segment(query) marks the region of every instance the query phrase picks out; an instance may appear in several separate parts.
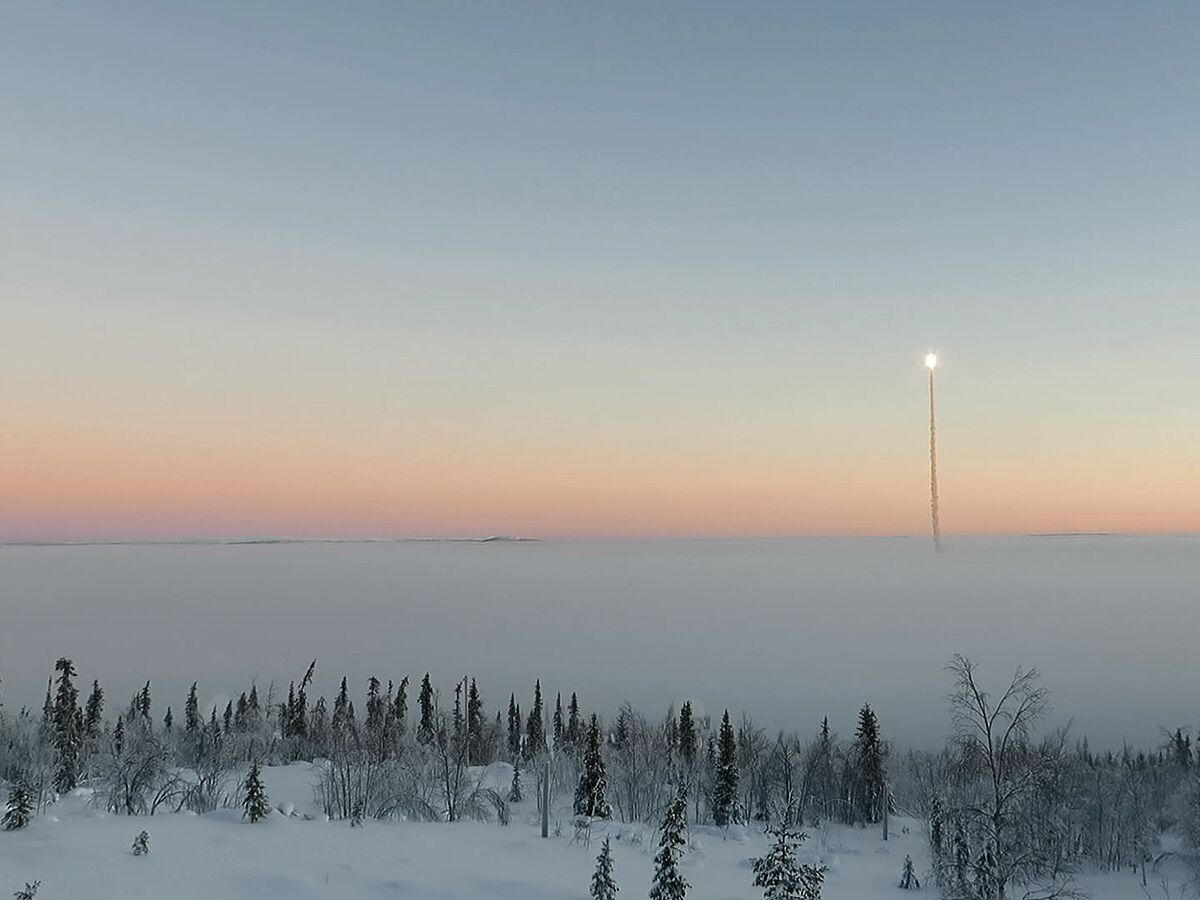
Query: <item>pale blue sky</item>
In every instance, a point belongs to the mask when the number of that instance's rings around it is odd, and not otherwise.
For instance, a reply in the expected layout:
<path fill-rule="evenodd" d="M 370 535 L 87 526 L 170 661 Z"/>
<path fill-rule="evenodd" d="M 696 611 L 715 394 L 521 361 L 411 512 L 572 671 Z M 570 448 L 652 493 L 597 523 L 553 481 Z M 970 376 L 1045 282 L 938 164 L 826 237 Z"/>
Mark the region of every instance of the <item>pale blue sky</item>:
<path fill-rule="evenodd" d="M 640 388 L 676 409 L 690 386 L 733 411 L 815 373 L 841 385 L 828 400 L 889 442 L 920 435 L 890 430 L 899 397 L 921 402 L 919 359 L 928 346 L 944 353 L 947 400 L 979 430 L 1029 414 L 1041 430 L 1079 414 L 1061 458 L 1129 432 L 1149 432 L 1151 448 L 1200 449 L 1195 393 L 1200 315 L 1200 7 L 1181 3 L 316 4 L 9 3 L 0 12 L 0 261 L 9 332 L 25 334 L 9 354 L 10 380 L 38 387 L 68 371 L 109 389 L 103 402 L 120 407 L 127 377 L 171 386 L 171 359 L 189 360 L 205 376 L 253 385 L 299 359 L 337 379 L 343 400 L 385 384 L 419 384 L 433 393 L 463 367 L 459 391 L 487 379 L 528 392 L 553 382 L 563 391 L 513 415 L 559 415 L 579 401 L 603 415 Z M 761 413 L 761 431 L 787 441 L 784 406 Z M 39 406 L 65 420 L 73 414 L 58 394 Z"/>

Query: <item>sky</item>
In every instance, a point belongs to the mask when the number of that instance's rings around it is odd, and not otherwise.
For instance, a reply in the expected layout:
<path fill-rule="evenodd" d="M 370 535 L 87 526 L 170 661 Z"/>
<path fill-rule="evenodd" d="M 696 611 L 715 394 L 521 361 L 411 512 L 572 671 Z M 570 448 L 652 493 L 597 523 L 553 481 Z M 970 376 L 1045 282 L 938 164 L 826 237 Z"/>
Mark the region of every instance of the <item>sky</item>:
<path fill-rule="evenodd" d="M 942 526 L 947 534 L 1061 531 L 1188 532 L 1200 531 L 1200 54 L 1200 9 L 1187 3 L 605 3 L 151 3 L 7 4 L 0 11 L 0 539 L 11 541 L 265 535 L 360 536 L 517 534 L 537 537 L 921 533 L 929 527 L 925 351 L 937 350 Z"/>

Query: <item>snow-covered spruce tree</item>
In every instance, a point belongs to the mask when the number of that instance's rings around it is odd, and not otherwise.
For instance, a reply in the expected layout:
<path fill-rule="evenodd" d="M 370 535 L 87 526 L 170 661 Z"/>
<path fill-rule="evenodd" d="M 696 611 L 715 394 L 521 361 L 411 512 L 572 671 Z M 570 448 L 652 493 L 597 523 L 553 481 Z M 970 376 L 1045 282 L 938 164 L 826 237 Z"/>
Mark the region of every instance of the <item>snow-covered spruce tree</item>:
<path fill-rule="evenodd" d="M 611 818 L 612 810 L 607 798 L 607 776 L 601 746 L 601 737 L 597 714 L 592 714 L 587 734 L 583 765 L 574 800 L 574 814 L 605 819 Z"/>
<path fill-rule="evenodd" d="M 417 733 L 418 741 L 423 744 L 429 744 L 433 742 L 436 732 L 434 692 L 428 671 L 422 679 L 418 699 L 420 715 Z"/>
<path fill-rule="evenodd" d="M 523 797 L 519 758 L 514 758 L 513 765 L 513 772 L 510 789 L 507 798 L 510 803 L 517 803 L 522 801 Z"/>
<path fill-rule="evenodd" d="M 859 722 L 851 755 L 851 802 L 854 821 L 863 824 L 872 824 L 881 821 L 886 801 L 886 746 L 881 738 L 878 719 L 869 704 L 864 704 L 859 714 Z"/>
<path fill-rule="evenodd" d="M 366 716 L 364 722 L 364 735 L 368 749 L 380 760 L 385 755 L 384 736 L 386 717 L 387 702 L 383 696 L 381 683 L 378 677 L 372 675 L 368 681 L 368 693 L 366 707 Z"/>
<path fill-rule="evenodd" d="M 697 738 L 692 705 L 691 701 L 685 701 L 681 706 L 679 714 L 679 723 L 677 735 L 678 746 L 681 762 L 684 768 L 690 771 L 694 765 L 696 759 L 697 743 Z"/>
<path fill-rule="evenodd" d="M 579 703 L 576 692 L 572 692 L 571 698 L 568 705 L 568 715 L 564 735 L 564 746 L 570 750 L 578 747 L 583 737 Z"/>
<path fill-rule="evenodd" d="M 486 757 L 487 753 L 486 741 L 484 731 L 485 723 L 483 709 L 483 702 L 475 680 L 472 678 L 467 692 L 466 715 L 466 722 L 469 760 L 472 765 L 486 765 L 488 761 Z"/>
<path fill-rule="evenodd" d="M 125 735 L 124 718 L 122 715 L 118 715 L 113 731 L 112 740 L 113 753 L 118 756 L 124 751 L 125 743 Z"/>
<path fill-rule="evenodd" d="M 14 900 L 34 900 L 37 896 L 41 883 L 40 879 L 31 883 L 27 882 L 24 888 L 14 893 Z"/>
<path fill-rule="evenodd" d="M 507 746 L 510 757 L 515 761 L 521 750 L 521 727 L 520 710 L 515 700 L 515 694 L 510 694 L 510 699 L 507 716 Z"/>
<path fill-rule="evenodd" d="M 597 858 L 596 868 L 593 875 L 590 887 L 590 896 L 596 900 L 616 900 L 616 896 L 619 890 L 613 875 L 613 862 L 609 837 L 606 836 L 603 842 L 601 851 Z"/>
<path fill-rule="evenodd" d="M 797 859 L 797 846 L 808 838 L 806 833 L 793 831 L 788 821 L 794 817 L 789 809 L 788 814 L 783 815 L 779 824 L 767 832 L 776 837 L 768 854 L 753 861 L 754 886 L 762 888 L 765 900 L 819 900 L 825 872 L 824 867 L 800 864 Z"/>
<path fill-rule="evenodd" d="M 730 720 L 729 712 L 725 709 L 718 736 L 712 817 L 715 825 L 722 827 L 737 821 L 737 805 L 739 773 L 738 768 L 738 751 L 735 733 Z"/>
<path fill-rule="evenodd" d="M 325 697 L 320 696 L 314 705 L 307 726 L 308 751 L 313 757 L 329 755 L 329 722 L 328 705 Z M 301 691 L 298 695 L 298 703 L 305 692 Z"/>
<path fill-rule="evenodd" d="M 347 679 L 343 676 L 338 694 L 334 702 L 330 728 L 330 736 L 334 752 L 350 744 L 357 744 L 360 737 L 358 726 L 353 704 L 349 697 Z"/>
<path fill-rule="evenodd" d="M 920 882 L 915 873 L 914 866 L 911 856 L 906 854 L 903 866 L 901 879 L 899 883 L 899 887 L 906 890 L 920 889 Z"/>
<path fill-rule="evenodd" d="M 135 702 L 137 712 L 143 718 L 149 720 L 151 716 L 152 703 L 151 684 L 148 680 L 141 691 L 137 696 Z"/>
<path fill-rule="evenodd" d="M 408 731 L 408 676 L 404 676 L 396 687 L 396 695 L 391 702 L 391 719 L 395 722 L 397 743 Z M 300 698 L 304 701 L 304 685 L 300 685 Z"/>
<path fill-rule="evenodd" d="M 618 713 L 612 737 L 612 744 L 615 750 L 620 751 L 624 750 L 629 744 L 631 736 L 631 724 L 632 712 L 628 704 L 623 704 Z"/>
<path fill-rule="evenodd" d="M 42 725 L 48 735 L 53 735 L 54 715 L 53 678 L 47 680 L 47 687 L 42 710 Z"/>
<path fill-rule="evenodd" d="M 455 739 L 465 744 L 465 726 L 462 706 L 464 682 L 460 681 L 455 684 L 455 696 L 453 710 L 453 730 Z"/>
<path fill-rule="evenodd" d="M 78 704 L 78 691 L 72 680 L 76 675 L 72 660 L 64 657 L 56 661 L 55 668 L 58 673 L 57 689 L 52 709 L 53 738 L 56 760 L 54 783 L 55 791 L 65 793 L 78 786 L 83 724 Z"/>
<path fill-rule="evenodd" d="M 198 734 L 203 727 L 203 721 L 200 715 L 197 692 L 197 683 L 193 682 L 188 693 L 185 704 L 185 732 L 190 735 Z"/>
<path fill-rule="evenodd" d="M 655 871 L 648 900 L 684 900 L 689 885 L 678 870 L 678 858 L 687 841 L 686 830 L 687 795 L 682 789 L 677 792 L 666 813 L 661 829 L 658 853 L 655 857 Z"/>
<path fill-rule="evenodd" d="M 561 692 L 556 694 L 555 708 L 553 716 L 553 746 L 558 751 L 562 750 L 565 737 L 565 719 L 563 710 Z"/>
<path fill-rule="evenodd" d="M 544 724 L 544 709 L 540 679 L 535 681 L 535 689 L 534 702 L 526 724 L 526 740 L 524 750 L 526 760 L 539 758 L 545 751 L 546 747 Z"/>
<path fill-rule="evenodd" d="M 26 827 L 32 819 L 34 814 L 34 796 L 22 779 L 19 778 L 10 786 L 5 813 L 0 824 L 5 831 L 13 831 Z"/>
<path fill-rule="evenodd" d="M 103 714 L 104 694 L 98 680 L 94 680 L 92 690 L 86 703 L 84 715 L 84 737 L 92 741 L 99 736 L 103 720 Z"/>
<path fill-rule="evenodd" d="M 149 835 L 146 830 L 142 830 L 135 838 L 131 850 L 133 856 L 140 856 L 149 854 Z"/>
<path fill-rule="evenodd" d="M 245 818 L 252 823 L 257 822 L 266 817 L 270 810 L 268 797 L 261 776 L 261 770 L 258 763 L 254 761 L 244 782 L 244 798 L 243 805 Z"/>

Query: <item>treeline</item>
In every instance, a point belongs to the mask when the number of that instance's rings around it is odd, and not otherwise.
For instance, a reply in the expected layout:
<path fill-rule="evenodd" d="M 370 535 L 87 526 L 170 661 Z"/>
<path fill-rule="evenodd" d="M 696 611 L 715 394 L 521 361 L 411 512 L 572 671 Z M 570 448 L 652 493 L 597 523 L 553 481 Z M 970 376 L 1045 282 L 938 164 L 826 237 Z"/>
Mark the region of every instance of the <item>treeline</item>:
<path fill-rule="evenodd" d="M 222 708 L 202 708 L 193 683 L 178 718 L 171 707 L 157 712 L 149 683 L 113 716 L 97 681 L 82 701 L 72 660 L 59 659 L 41 711 L 0 712 L 0 776 L 9 784 L 9 804 L 25 822 L 63 794 L 85 785 L 98 805 L 119 814 L 142 815 L 186 809 L 201 813 L 242 802 L 239 777 L 246 768 L 304 760 L 317 762 L 316 800 L 335 819 L 509 820 L 511 802 L 549 795 L 552 811 L 561 796 L 578 817 L 658 824 L 677 806 L 693 825 L 753 824 L 784 830 L 838 823 L 885 828 L 890 814 L 908 814 L 927 824 L 931 865 L 926 875 L 952 900 L 1000 900 L 1022 885 L 1047 898 L 1070 890 L 1070 875 L 1081 867 L 1154 869 L 1164 832 L 1183 834 L 1188 852 L 1200 843 L 1199 760 L 1188 733 L 1178 728 L 1155 750 L 1093 753 L 1062 730 L 1038 734 L 1047 699 L 1035 672 L 1021 672 L 996 696 L 980 685 L 974 663 L 957 656 L 951 661 L 953 733 L 943 750 L 893 755 L 872 707 L 862 706 L 853 737 L 840 739 L 825 720 L 808 736 L 784 732 L 769 735 L 746 714 L 710 720 L 688 704 L 651 719 L 627 704 L 607 719 L 583 709 L 576 693 L 548 702 L 536 680 L 527 713 L 514 694 L 499 708 L 488 705 L 476 680 L 466 677 L 445 694 L 425 675 L 418 684 L 369 678 L 358 697 L 344 677 L 332 702 L 312 695 L 316 662 L 280 696 L 253 685 Z M 497 760 L 512 763 L 511 785 L 499 791 L 480 773 Z"/>
<path fill-rule="evenodd" d="M 1002 691 L 990 693 L 980 681 L 973 661 L 956 655 L 947 667 L 954 684 L 949 699 L 955 728 L 945 748 L 937 752 L 909 752 L 904 762 L 905 806 L 927 823 L 933 880 L 951 900 L 1001 900 L 1012 895 L 1047 899 L 1074 895 L 1071 876 L 1079 870 L 1132 870 L 1140 873 L 1143 889 L 1164 855 L 1162 836 L 1173 833 L 1184 838 L 1182 855 L 1200 871 L 1200 788 L 1198 758 L 1183 728 L 1164 734 L 1164 744 L 1151 751 L 1130 749 L 1093 754 L 1085 740 L 1073 743 L 1065 727 L 1039 735 L 1036 730 L 1047 709 L 1047 695 L 1035 671 L 1019 670 Z"/>
<path fill-rule="evenodd" d="M 855 740 L 843 745 L 825 721 L 810 744 L 783 732 L 771 739 L 744 714 L 736 725 L 727 710 L 718 723 L 694 714 L 691 702 L 652 721 L 625 704 L 610 722 L 582 710 L 577 694 L 557 695 L 550 709 L 536 680 L 527 715 L 513 694 L 505 709 L 489 714 L 475 678 L 456 683 L 449 705 L 426 674 L 419 683 L 410 716 L 410 681 L 368 680 L 358 706 L 345 677 L 332 701 L 310 697 L 316 663 L 277 700 L 273 686 L 263 697 L 255 684 L 222 707 L 201 708 L 197 683 L 190 686 L 179 718 L 169 705 L 158 718 L 149 682 L 114 716 L 107 716 L 104 689 L 96 680 L 82 703 L 72 660 L 59 659 L 40 716 L 26 708 L 0 720 L 3 736 L 0 776 L 31 791 L 36 810 L 81 785 L 100 790 L 110 811 L 132 815 L 152 814 L 164 808 L 204 812 L 232 802 L 223 789 L 234 768 L 325 760 L 317 797 L 331 816 L 412 817 L 431 819 L 502 815 L 506 799 L 482 791 L 471 771 L 502 760 L 515 766 L 513 793 L 523 793 L 522 781 L 532 779 L 540 803 L 542 779 L 549 777 L 552 798 L 570 792 L 576 814 L 641 822 L 657 822 L 682 787 L 692 822 L 718 825 L 775 820 L 785 808 L 795 825 L 830 820 L 862 824 L 879 822 L 889 801 L 886 777 L 887 746 L 871 706 L 861 708 Z"/>

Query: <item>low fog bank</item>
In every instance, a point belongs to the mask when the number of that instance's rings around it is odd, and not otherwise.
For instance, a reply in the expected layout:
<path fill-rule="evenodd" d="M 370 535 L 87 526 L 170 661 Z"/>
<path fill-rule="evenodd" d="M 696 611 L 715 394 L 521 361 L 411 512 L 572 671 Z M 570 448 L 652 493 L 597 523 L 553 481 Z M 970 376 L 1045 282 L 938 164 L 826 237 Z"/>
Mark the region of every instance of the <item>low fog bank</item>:
<path fill-rule="evenodd" d="M 1040 668 L 1054 708 L 1046 724 L 1067 722 L 1096 747 L 1158 743 L 1158 726 L 1195 723 L 1200 658 L 1193 645 L 1200 628 L 1200 539 L 1079 536 L 951 539 L 940 556 L 918 539 L 819 539 L 563 542 L 44 546 L 0 546 L 0 698 L 9 709 L 40 703 L 56 657 L 73 657 L 84 683 L 98 677 L 115 704 L 151 679 L 157 708 L 181 707 L 188 685 L 198 679 L 201 697 L 222 702 L 255 679 L 261 688 L 299 678 L 313 657 L 319 658 L 315 694 L 333 695 L 339 676 L 418 679 L 427 670 L 445 693 L 464 672 L 479 678 L 490 714 L 506 705 L 510 690 L 529 701 L 535 676 L 549 693 L 577 691 L 590 709 L 613 710 L 626 698 L 647 712 L 690 697 L 711 714 L 725 707 L 749 710 L 761 726 L 813 731 L 824 714 L 847 735 L 864 700 L 877 708 L 886 734 L 905 745 L 935 745 L 949 729 L 943 664 L 955 652 L 971 656 L 998 682 L 1020 664 Z"/>

